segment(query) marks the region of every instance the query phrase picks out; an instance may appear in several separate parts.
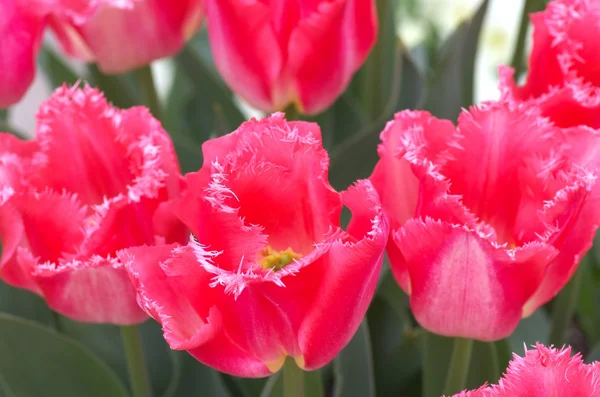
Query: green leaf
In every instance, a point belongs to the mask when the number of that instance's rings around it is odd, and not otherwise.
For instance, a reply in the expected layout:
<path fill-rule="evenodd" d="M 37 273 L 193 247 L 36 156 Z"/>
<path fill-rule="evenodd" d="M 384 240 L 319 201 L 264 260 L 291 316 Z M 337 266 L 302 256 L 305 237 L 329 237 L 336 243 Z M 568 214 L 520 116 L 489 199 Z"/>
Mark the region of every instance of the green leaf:
<path fill-rule="evenodd" d="M 271 375 L 266 383 L 264 388 L 259 397 L 276 397 L 283 396 L 284 391 L 283 386 L 283 377 L 281 371 Z"/>
<path fill-rule="evenodd" d="M 424 337 L 423 360 L 423 397 L 438 397 L 442 395 L 452 354 L 453 350 L 453 338 L 444 337 L 426 331 Z"/>
<path fill-rule="evenodd" d="M 579 270 L 583 272 L 579 297 L 576 308 L 577 320 L 589 344 L 592 345 L 600 344 L 600 310 L 598 310 L 600 303 L 600 261 L 598 260 L 597 251 L 600 246 L 597 238 L 594 246 L 587 256 L 589 260 L 588 265 Z"/>
<path fill-rule="evenodd" d="M 100 89 L 104 94 L 106 98 L 116 106 L 120 108 L 129 108 L 143 103 L 139 92 L 136 85 L 136 81 L 134 76 L 130 74 L 116 75 L 108 75 L 101 72 L 95 64 L 89 64 L 88 69 L 90 76 L 90 83 Z"/>
<path fill-rule="evenodd" d="M 334 397 L 376 397 L 373 363 L 373 357 L 367 320 L 363 320 L 362 324 L 350 342 L 338 355 L 334 360 L 334 366 L 336 375 Z"/>
<path fill-rule="evenodd" d="M 446 119 L 455 120 L 459 114 L 462 107 L 467 107 L 473 104 L 474 68 L 479 38 L 483 21 L 489 1 L 485 0 L 471 19 L 462 23 L 445 43 L 442 48 L 440 58 L 432 72 L 432 76 L 428 83 L 423 102 L 421 107 L 429 111 L 437 117 Z"/>
<path fill-rule="evenodd" d="M 523 348 L 524 344 L 528 346 L 534 345 L 536 342 L 545 343 L 549 335 L 550 327 L 550 321 L 546 312 L 543 308 L 540 308 L 529 317 L 522 319 L 513 334 L 509 338 L 512 352 L 523 352 Z"/>
<path fill-rule="evenodd" d="M 600 361 L 600 344 L 598 344 L 593 346 L 589 353 L 587 354 L 585 358 L 585 362 L 590 363 L 594 362 L 595 361 Z"/>
<path fill-rule="evenodd" d="M 79 81 L 80 77 L 52 50 L 44 45 L 38 55 L 37 61 L 45 75 L 47 76 L 48 80 L 53 88 L 58 88 L 64 84 L 73 85 Z"/>
<path fill-rule="evenodd" d="M 245 119 L 243 115 L 233 101 L 233 94 L 223 83 L 213 71 L 206 65 L 205 61 L 192 47 L 188 46 L 183 49 L 175 58 L 178 66 L 186 73 L 190 81 L 198 94 L 194 108 L 197 113 L 199 118 L 197 128 L 201 128 L 219 135 L 230 132 L 236 129 Z"/>
<path fill-rule="evenodd" d="M 377 11 L 379 23 L 379 28 L 378 39 L 362 69 L 359 71 L 357 80 L 362 82 L 359 96 L 363 101 L 363 105 L 370 120 L 375 121 L 380 119 L 397 88 L 394 84 L 390 84 L 390 79 L 394 74 L 398 68 L 397 63 L 399 60 L 396 56 L 397 41 L 395 7 L 395 0 L 377 0 Z"/>
<path fill-rule="evenodd" d="M 31 292 L 10 286 L 0 280 L 0 312 L 9 314 L 35 321 L 45 325 L 52 323 L 52 314 L 43 299 Z"/>
<path fill-rule="evenodd" d="M 53 395 L 64 397 L 107 397 L 124 397 L 128 395 L 123 385 L 106 366 L 84 347 L 69 339 L 34 323 L 5 314 L 0 314 L 0 370 L 5 390 L 11 390 L 6 394 L 21 397 L 35 397 Z"/>
<path fill-rule="evenodd" d="M 420 389 L 419 381 L 415 382 L 419 375 L 422 364 L 421 351 L 422 333 L 414 331 L 405 325 L 402 318 L 394 307 L 385 299 L 377 294 L 369 309 L 367 316 L 371 340 L 377 397 L 392 397 L 408 395 L 407 391 L 415 388 Z M 415 395 L 420 395 L 420 391 Z"/>
<path fill-rule="evenodd" d="M 82 344 L 106 363 L 126 385 L 129 380 L 127 365 L 120 330 L 118 326 L 103 324 L 89 324 L 76 322 L 64 317 L 60 316 L 60 326 L 61 332 Z M 160 396 L 166 391 L 174 375 L 174 371 L 169 348 L 163 338 L 161 327 L 156 322 L 149 320 L 139 326 L 143 345 L 145 358 L 155 396 Z"/>
<path fill-rule="evenodd" d="M 227 397 L 231 396 L 218 372 L 200 363 L 186 352 L 172 351 L 171 353 L 174 361 L 178 376 L 174 380 L 169 388 L 162 397 L 189 397 L 198 396 Z"/>
<path fill-rule="evenodd" d="M 379 120 L 367 125 L 361 130 L 339 144 L 331 152 L 330 181 L 335 188 L 339 190 L 345 189 L 358 178 L 368 178 L 379 158 L 376 149 L 380 141 L 379 136 L 387 121 L 392 118 L 399 105 L 414 105 L 420 96 L 423 85 L 423 80 L 421 75 L 409 54 L 399 41 L 395 55 L 403 60 L 397 64 L 394 76 L 388 84 L 394 88 L 394 96 L 386 110 Z M 397 98 L 397 103 L 394 103 L 394 98 Z"/>

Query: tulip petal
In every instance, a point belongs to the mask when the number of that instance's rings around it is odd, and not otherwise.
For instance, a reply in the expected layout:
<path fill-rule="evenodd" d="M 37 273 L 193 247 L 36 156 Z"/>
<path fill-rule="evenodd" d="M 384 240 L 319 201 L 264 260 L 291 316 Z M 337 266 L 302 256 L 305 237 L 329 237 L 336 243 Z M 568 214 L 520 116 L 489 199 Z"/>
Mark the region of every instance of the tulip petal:
<path fill-rule="evenodd" d="M 374 293 L 382 262 L 384 249 L 389 231 L 387 220 L 383 213 L 376 191 L 369 181 L 359 181 L 342 194 L 343 203 L 352 211 L 353 216 L 348 228 L 348 241 L 338 240 L 331 245 L 325 256 L 308 267 L 315 266 L 321 272 L 319 288 L 299 331 L 298 339 L 303 356 L 304 368 L 308 370 L 319 368 L 332 360 L 349 341 L 358 328 Z"/>
<path fill-rule="evenodd" d="M 210 305 L 210 295 L 203 296 L 202 300 L 192 301 L 188 300 L 188 286 L 198 287 L 196 293 L 201 295 L 212 292 L 208 286 L 209 276 L 196 262 L 195 256 L 189 252 L 178 250 L 176 244 L 162 246 L 129 248 L 118 253 L 118 257 L 125 265 L 138 294 L 138 303 L 144 310 L 162 325 L 165 338 L 171 347 L 178 350 L 193 348 L 204 343 L 214 337 L 221 329 L 222 318 L 220 312 Z M 177 268 L 182 262 L 187 266 L 186 273 L 178 275 L 165 273 L 165 269 Z M 194 304 L 204 304 L 200 311 Z"/>
<path fill-rule="evenodd" d="M 85 222 L 86 208 L 81 205 L 76 196 L 63 193 L 56 193 L 48 190 L 41 192 L 28 192 L 15 198 L 14 202 L 20 213 L 30 248 L 42 262 L 54 262 L 63 256 L 63 253 L 75 255 L 84 235 L 81 225 Z"/>
<path fill-rule="evenodd" d="M 120 325 L 131 325 L 140 323 L 146 319 L 146 315 L 139 307 L 135 301 L 135 291 L 127 274 L 120 264 L 113 258 L 94 257 L 84 262 L 76 260 L 56 266 L 52 264 L 38 264 L 35 279 L 49 307 L 56 311 L 77 321 L 96 323 L 108 323 Z"/>
<path fill-rule="evenodd" d="M 362 0 L 337 0 L 319 3 L 317 11 L 300 21 L 290 38 L 288 53 L 290 75 L 294 77 L 294 83 L 300 105 L 303 111 L 310 114 L 316 114 L 326 109 L 346 88 L 352 76 L 365 60 L 377 37 L 377 18 L 374 2 Z M 333 69 L 337 73 L 330 73 Z"/>
<path fill-rule="evenodd" d="M 26 289 L 39 294 L 41 293 L 32 277 L 26 269 L 21 268 L 18 258 L 19 247 L 22 245 L 25 237 L 25 232 L 21 218 L 13 205 L 9 204 L 0 205 L 0 240 L 2 243 L 2 255 L 0 263 L 0 278 L 7 283 L 13 286 Z"/>
<path fill-rule="evenodd" d="M 521 317 L 523 305 L 532 294 L 543 278 L 546 265 L 557 253 L 553 247 L 539 243 L 535 243 L 509 251 L 491 244 L 475 231 L 429 219 L 422 220 L 411 219 L 393 236 L 407 263 L 411 285 L 410 301 L 412 310 L 420 324 L 430 331 L 443 335 L 464 337 L 485 341 L 492 341 L 508 336 L 515 328 Z"/>
<path fill-rule="evenodd" d="M 38 123 L 37 136 L 46 158 L 46 166 L 41 169 L 38 176 L 41 184 L 56 189 L 65 189 L 70 192 L 76 193 L 85 204 L 101 204 L 105 196 L 111 197 L 123 192 L 132 179 L 127 153 L 127 146 L 119 141 L 119 119 L 115 117 L 116 112 L 98 90 L 87 87 L 81 90 L 64 86 L 56 91 L 51 98 L 41 105 L 38 115 Z M 65 163 L 65 159 L 70 159 L 69 164 Z"/>
<path fill-rule="evenodd" d="M 166 246 L 132 248 L 119 252 L 119 258 L 125 262 L 130 276 L 138 292 L 138 301 L 141 307 L 162 325 L 165 338 L 173 350 L 186 349 L 200 361 L 221 371 L 239 376 L 254 377 L 265 376 L 271 373 L 264 363 L 233 341 L 229 335 L 232 326 L 227 324 L 233 322 L 234 328 L 238 323 L 240 314 L 248 314 L 243 312 L 236 315 L 226 311 L 231 305 L 224 302 L 234 298 L 230 295 L 225 295 L 222 289 L 209 287 L 211 276 L 202 267 L 193 251 L 188 247 L 176 248 L 176 244 Z M 237 328 L 246 335 L 263 335 L 260 328 L 252 328 L 254 332 L 247 332 L 248 328 Z M 241 308 L 249 308 L 245 304 Z"/>
<path fill-rule="evenodd" d="M 264 110 L 271 110 L 287 103 L 287 98 L 277 100 L 272 88 L 277 83 L 283 66 L 283 56 L 281 52 L 270 20 L 271 14 L 270 8 L 261 1 L 255 0 L 248 1 L 232 0 L 207 0 L 205 5 L 208 22 L 208 32 L 215 63 L 222 77 L 233 90 L 255 107 Z"/>
<path fill-rule="evenodd" d="M 528 70 L 532 71 L 527 75 L 527 80 L 524 86 L 515 89 L 515 96 L 521 100 L 538 97 L 548 92 L 551 87 L 560 85 L 564 82 L 564 78 L 558 56 L 558 49 L 553 42 L 554 39 L 548 28 L 544 12 L 535 13 L 530 16 L 533 27 L 533 46 L 531 54 L 529 58 L 529 65 Z"/>
<path fill-rule="evenodd" d="M 0 108 L 5 108 L 19 101 L 28 89 L 35 75 L 35 59 L 40 46 L 45 23 L 43 16 L 34 15 L 21 9 L 15 0 L 0 0 L 0 37 L 0 80 Z"/>
<path fill-rule="evenodd" d="M 199 28 L 203 15 L 202 2 L 197 0 L 186 0 L 174 2 L 166 0 L 149 1 L 102 1 L 93 8 L 93 12 L 78 13 L 74 15 L 58 15 L 51 19 L 50 23 L 65 51 L 71 55 L 88 60 L 95 60 L 102 72 L 114 74 L 127 72 L 149 63 L 153 60 L 175 54 L 183 47 L 185 41 Z"/>
<path fill-rule="evenodd" d="M 571 357 L 571 347 L 561 350 L 538 344 L 534 350 L 526 350 L 524 358 L 515 355 L 501 381 L 498 385 L 491 386 L 493 392 L 492 396 L 505 397 L 547 396 L 558 395 L 566 397 L 593 396 L 600 390 L 600 378 L 595 368 L 591 365 L 584 364 L 580 354 Z"/>

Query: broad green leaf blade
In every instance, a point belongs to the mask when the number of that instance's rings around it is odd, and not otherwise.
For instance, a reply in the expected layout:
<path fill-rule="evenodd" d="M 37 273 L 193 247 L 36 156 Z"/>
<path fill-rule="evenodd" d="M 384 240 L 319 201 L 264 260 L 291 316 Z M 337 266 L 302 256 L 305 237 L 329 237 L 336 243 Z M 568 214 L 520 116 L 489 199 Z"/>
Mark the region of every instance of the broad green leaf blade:
<path fill-rule="evenodd" d="M 398 42 L 402 49 L 400 52 L 402 57 L 402 61 L 400 64 L 401 76 L 400 85 L 396 95 L 398 97 L 394 111 L 399 111 L 407 109 L 415 109 L 417 106 L 425 88 L 425 77 L 423 73 L 419 68 L 410 51 L 406 48 L 402 42 Z"/>
<path fill-rule="evenodd" d="M 598 254 L 600 250 L 600 242 L 598 238 L 599 233 L 592 249 L 586 256 L 589 261 L 587 265 L 581 269 L 583 272 L 579 297 L 576 308 L 577 319 L 582 331 L 587 339 L 587 343 L 591 345 L 596 345 L 600 344 L 600 310 L 598 310 L 598 304 L 600 301 L 600 262 Z"/>
<path fill-rule="evenodd" d="M 205 63 L 204 59 L 197 54 L 194 49 L 188 46 L 183 49 L 175 58 L 177 63 L 187 75 L 198 94 L 197 97 L 198 102 L 196 111 L 205 115 L 201 122 L 197 127 L 200 128 L 207 128 L 220 126 L 221 130 L 230 132 L 237 128 L 245 119 L 243 115 L 233 101 L 233 95 L 230 91 L 217 76 Z"/>
<path fill-rule="evenodd" d="M 0 280 L 0 313 L 6 313 L 38 322 L 42 324 L 47 325 L 52 322 L 52 314 L 43 299 L 31 292 L 13 287 L 6 284 Z"/>
<path fill-rule="evenodd" d="M 422 364 L 421 351 L 421 339 L 422 333 L 413 331 L 409 324 L 405 324 L 401 316 L 399 316 L 397 310 L 378 294 L 370 306 L 367 317 L 371 338 L 377 397 L 394 397 L 408 395 L 408 391 L 418 390 L 416 395 L 420 395 L 420 386 L 418 379 Z"/>
<path fill-rule="evenodd" d="M 89 324 L 77 322 L 61 316 L 60 321 L 61 332 L 85 346 L 110 367 L 123 383 L 127 384 L 129 377 L 120 330 L 118 326 L 103 324 Z M 169 348 L 163 338 L 161 328 L 156 322 L 149 320 L 139 326 L 147 366 L 155 395 L 160 396 L 166 391 L 174 375 L 173 367 Z"/>
<path fill-rule="evenodd" d="M 61 87 L 63 84 L 74 85 L 81 78 L 50 48 L 43 46 L 38 56 L 37 61 L 45 75 L 47 76 L 48 80 L 53 88 Z"/>
<path fill-rule="evenodd" d="M 197 396 L 232 397 L 227 389 L 218 372 L 200 363 L 186 352 L 172 351 L 172 355 L 178 375 L 163 397 L 192 397 Z"/>
<path fill-rule="evenodd" d="M 350 342 L 339 354 L 334 360 L 334 365 L 336 377 L 334 383 L 335 386 L 334 397 L 375 397 L 375 382 L 373 364 L 373 357 L 369 332 L 367 321 L 365 319 Z"/>
<path fill-rule="evenodd" d="M 0 314 L 0 370 L 4 383 L 15 396 L 22 397 L 58 396 L 65 397 L 127 397 L 128 395 L 123 385 L 106 366 L 84 347 L 69 339 L 32 322 L 5 314 Z"/>
<path fill-rule="evenodd" d="M 360 178 L 368 178 L 379 158 L 377 154 L 377 146 L 380 142 L 379 137 L 380 133 L 384 128 L 387 121 L 393 118 L 394 112 L 398 110 L 398 104 L 394 103 L 378 121 L 367 125 L 361 130 L 339 144 L 331 152 L 330 181 L 336 189 L 343 190 L 356 180 Z M 409 104 L 416 103 L 416 98 L 420 97 L 423 84 L 422 77 L 404 47 L 399 44 L 397 55 L 403 60 L 398 65 L 395 72 L 400 77 L 394 89 L 398 90 L 395 94 L 400 102 Z M 388 84 L 393 86 L 397 78 L 392 78 L 392 82 Z M 413 101 L 407 98 L 413 98 Z"/>
<path fill-rule="evenodd" d="M 398 68 L 397 63 L 399 60 L 396 56 L 397 32 L 396 34 L 395 0 L 377 0 L 376 4 L 379 23 L 379 31 L 377 41 L 365 63 L 357 75 L 358 79 L 362 84 L 358 97 L 363 100 L 363 106 L 370 120 L 373 121 L 379 120 L 391 99 L 397 87 L 390 83 L 390 79 Z"/>
<path fill-rule="evenodd" d="M 474 67 L 480 33 L 489 1 L 484 0 L 478 10 L 471 19 L 462 23 L 445 43 L 442 48 L 440 58 L 432 72 L 432 76 L 428 83 L 423 102 L 421 107 L 429 111 L 438 118 L 455 120 L 459 114 L 462 107 L 467 107 L 473 104 Z"/>
<path fill-rule="evenodd" d="M 453 350 L 453 339 L 433 334 L 429 332 L 425 332 L 423 354 L 423 397 L 438 397 L 442 395 Z"/>
<path fill-rule="evenodd" d="M 550 326 L 550 321 L 546 312 L 543 308 L 540 308 L 529 317 L 522 319 L 513 334 L 509 337 L 511 350 L 520 354 L 522 354 L 524 345 L 529 346 L 533 345 L 537 342 L 546 343 L 549 334 Z"/>

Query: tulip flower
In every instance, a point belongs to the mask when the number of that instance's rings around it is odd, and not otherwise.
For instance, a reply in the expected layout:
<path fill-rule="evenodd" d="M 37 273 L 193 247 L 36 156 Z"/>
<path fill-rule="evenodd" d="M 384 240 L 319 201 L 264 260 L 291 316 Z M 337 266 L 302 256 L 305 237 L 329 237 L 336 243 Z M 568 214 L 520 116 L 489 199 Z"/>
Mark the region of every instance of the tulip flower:
<path fill-rule="evenodd" d="M 383 207 L 389 216 L 392 233 L 387 248 L 392 271 L 401 288 L 410 296 L 410 305 L 418 322 L 427 329 L 441 335 L 491 341 L 507 337 L 516 327 L 522 316 L 528 316 L 558 293 L 575 271 L 579 261 L 591 245 L 594 234 L 600 223 L 600 188 L 598 183 L 600 135 L 588 128 L 561 130 L 539 114 L 537 109 L 502 101 L 485 103 L 461 114 L 456 128 L 450 121 L 437 119 L 423 111 L 406 111 L 398 113 L 381 134 L 380 157 L 371 178 L 381 197 Z"/>
<path fill-rule="evenodd" d="M 293 103 L 302 113 L 315 114 L 327 109 L 345 89 L 353 76 L 365 60 L 377 37 L 377 19 L 374 0 L 322 0 L 310 1 L 206 0 L 209 38 L 214 59 L 218 70 L 232 90 L 256 108 L 267 111 L 280 110 Z"/>
<path fill-rule="evenodd" d="M 328 156 L 323 148 L 318 124 L 304 122 L 286 122 L 281 113 L 268 118 L 244 123 L 233 133 L 207 142 L 203 145 L 204 163 L 200 171 L 186 174 L 182 195 L 170 203 L 171 213 L 187 226 L 192 233 L 188 244 L 132 248 L 119 253 L 137 289 L 140 306 L 162 325 L 165 339 L 173 350 L 186 350 L 201 362 L 229 374 L 246 377 L 261 377 L 279 371 L 287 355 L 293 358 L 300 367 L 309 371 L 329 363 L 349 341 L 362 321 L 375 289 L 388 233 L 387 221 L 382 212 L 377 193 L 368 181 L 359 181 L 345 192 L 338 193 L 327 183 Z M 340 215 L 344 204 L 354 213 L 346 231 L 340 227 Z"/>
<path fill-rule="evenodd" d="M 597 364 L 585 364 L 580 354 L 572 356 L 570 347 L 560 350 L 538 344 L 534 350 L 525 350 L 525 358 L 515 355 L 503 377 L 499 380 L 498 384 L 485 387 L 472 391 L 466 391 L 454 396 L 456 397 L 514 397 L 559 396 L 566 397 L 595 396 L 600 395 L 600 368 Z"/>
<path fill-rule="evenodd" d="M 523 86 L 516 86 L 512 77 L 513 73 L 512 69 L 501 67 L 502 88 L 506 97 L 510 97 L 518 101 L 529 101 L 540 107 L 544 116 L 548 117 L 560 127 L 569 127 L 583 124 L 596 128 L 600 128 L 600 80 L 598 71 L 600 43 L 595 39 L 600 15 L 600 11 L 595 2 L 584 0 L 555 0 L 549 2 L 545 10 L 531 15 L 531 21 L 533 25 L 533 48 L 530 56 L 527 80 Z"/>
<path fill-rule="evenodd" d="M 35 75 L 35 56 L 41 44 L 43 29 L 43 18 L 37 15 L 23 12 L 19 9 L 15 0 L 0 0 L 0 57 L 0 108 L 4 108 L 16 102 L 25 94 Z"/>
<path fill-rule="evenodd" d="M 168 135 L 144 107 L 122 110 L 111 107 L 97 90 L 86 87 L 82 89 L 62 87 L 38 109 L 36 140 L 21 141 L 6 133 L 0 135 L 0 237 L 3 249 L 0 265 L 0 278 L 9 284 L 30 290 L 42 296 L 53 310 L 78 321 L 110 323 L 122 325 L 139 323 L 147 318 L 136 302 L 135 290 L 116 254 L 117 250 L 132 246 L 185 240 L 185 230 L 161 220 L 159 205 L 177 193 L 179 188 L 179 167 Z"/>
<path fill-rule="evenodd" d="M 3 72 L 0 78 L 0 107 L 6 107 L 18 101 L 25 93 L 35 74 L 35 59 L 41 43 L 41 38 L 45 28 L 50 27 L 54 32 L 61 46 L 67 54 L 89 62 L 96 62 L 103 72 L 112 74 L 127 72 L 147 64 L 156 59 L 172 55 L 179 51 L 187 40 L 198 30 L 203 17 L 203 0 L 197 0 L 89 0 L 0 0 L 0 64 Z"/>

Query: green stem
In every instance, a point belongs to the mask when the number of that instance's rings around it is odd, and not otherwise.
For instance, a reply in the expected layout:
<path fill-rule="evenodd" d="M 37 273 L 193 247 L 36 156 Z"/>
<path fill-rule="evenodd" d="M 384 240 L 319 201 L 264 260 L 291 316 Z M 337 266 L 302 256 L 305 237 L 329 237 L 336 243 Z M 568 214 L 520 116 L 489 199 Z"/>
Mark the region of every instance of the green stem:
<path fill-rule="evenodd" d="M 148 107 L 153 115 L 158 119 L 162 118 L 161 117 L 161 108 L 159 99 L 156 91 L 153 77 L 152 72 L 150 65 L 146 65 L 135 72 L 138 79 L 139 84 L 143 97 L 145 103 Z"/>
<path fill-rule="evenodd" d="M 297 366 L 296 362 L 292 359 L 288 357 L 285 363 L 283 368 L 284 388 L 284 397 L 305 397 L 304 386 L 304 371 Z"/>
<path fill-rule="evenodd" d="M 452 356 L 444 388 L 444 395 L 451 396 L 465 389 L 471 358 L 473 345 L 473 339 L 455 338 Z"/>
<path fill-rule="evenodd" d="M 293 121 L 302 120 L 302 116 L 299 112 L 294 104 L 290 104 L 284 111 L 285 115 L 287 121 Z"/>
<path fill-rule="evenodd" d="M 142 344 L 139 329 L 135 326 L 123 326 L 121 329 L 121 333 L 128 365 L 128 369 L 133 397 L 151 397 L 152 394 L 150 382 L 145 362 Z"/>
<path fill-rule="evenodd" d="M 581 283 L 585 270 L 584 268 L 588 263 L 587 255 L 581 262 L 578 269 L 567 284 L 555 299 L 552 308 L 552 323 L 548 343 L 560 348 L 564 343 L 567 330 L 570 324 L 579 295 Z"/>

